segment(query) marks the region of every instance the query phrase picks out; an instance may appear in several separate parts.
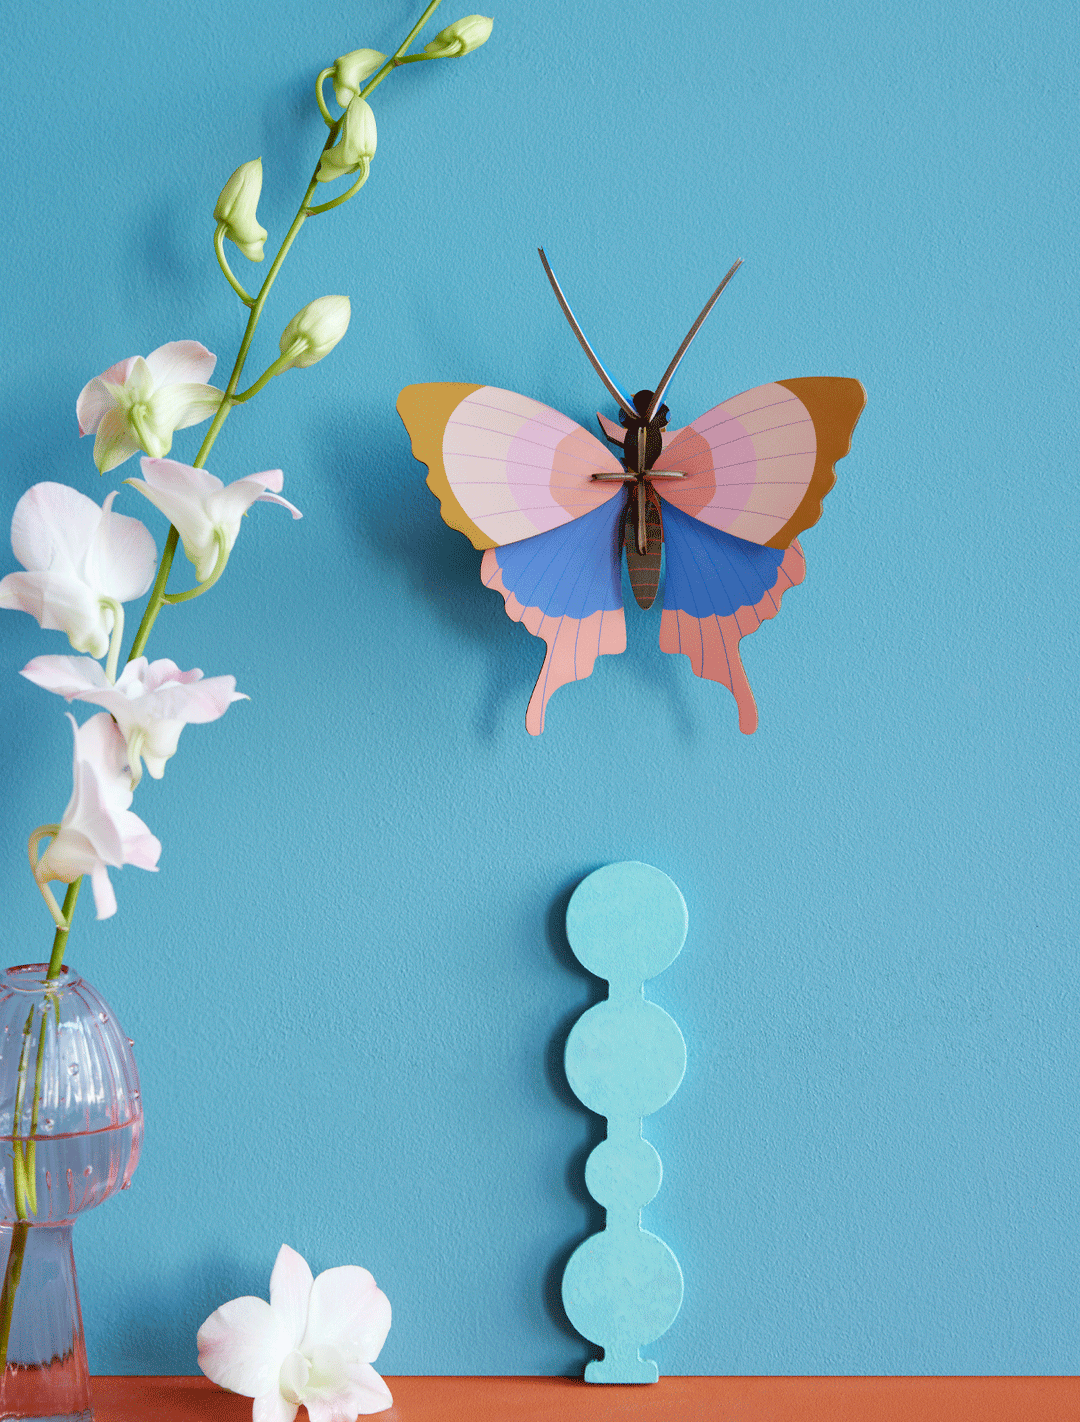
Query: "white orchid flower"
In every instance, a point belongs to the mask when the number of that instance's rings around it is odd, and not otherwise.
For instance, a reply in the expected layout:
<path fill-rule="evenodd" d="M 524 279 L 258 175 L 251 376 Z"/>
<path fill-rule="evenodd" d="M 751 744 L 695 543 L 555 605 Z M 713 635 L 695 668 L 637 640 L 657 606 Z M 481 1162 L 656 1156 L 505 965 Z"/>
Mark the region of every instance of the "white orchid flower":
<path fill-rule="evenodd" d="M 214 369 L 217 357 L 195 340 L 166 343 L 146 357 L 136 356 L 118 363 L 88 383 L 79 395 L 76 410 L 81 435 L 96 432 L 94 459 L 99 472 L 108 472 L 142 449 L 152 457 L 163 457 L 171 450 L 173 431 L 205 421 L 217 411 L 224 393 L 205 383 Z"/>
<path fill-rule="evenodd" d="M 138 519 L 111 512 L 116 490 L 108 494 L 101 506 L 68 485 L 44 481 L 27 489 L 15 507 L 10 535 L 14 554 L 26 571 L 7 575 L 0 583 L 0 606 L 30 613 L 44 629 L 64 630 L 75 650 L 100 658 L 108 652 L 110 636 L 122 611 L 122 603 L 141 596 L 148 590 L 158 561 L 153 536 Z"/>
<path fill-rule="evenodd" d="M 100 712 L 80 727 L 68 714 L 75 734 L 73 795 L 47 849 L 34 866 L 35 877 L 42 888 L 52 879 L 70 883 L 84 874 L 90 873 L 98 920 L 116 913 L 116 901 L 107 870 L 129 864 L 155 872 L 162 845 L 129 807 L 132 801 L 124 737 L 108 712 Z"/>
<path fill-rule="evenodd" d="M 33 659 L 20 673 L 29 680 L 70 700 L 77 699 L 99 705 L 111 714 L 125 739 L 130 770 L 130 786 L 133 791 L 141 780 L 143 760 L 151 778 L 162 779 L 165 763 L 176 751 L 180 733 L 186 724 L 205 723 L 221 718 L 231 703 L 248 697 L 235 691 L 234 676 L 204 678 L 201 670 L 181 671 L 173 661 L 163 658 L 150 663 L 142 656 L 129 662 L 113 686 L 96 660 L 62 656 L 43 656 Z"/>
<path fill-rule="evenodd" d="M 392 1406 L 391 1392 L 373 1367 L 391 1324 L 391 1306 L 368 1270 L 353 1266 L 332 1267 L 314 1278 L 306 1260 L 284 1243 L 278 1254 L 270 1280 L 270 1302 L 249 1295 L 224 1304 L 208 1317 L 198 1332 L 199 1365 L 206 1376 L 223 1388 L 254 1399 L 253 1422 L 292 1422 L 301 1403 L 306 1405 L 310 1422 L 354 1422 L 359 1415 L 380 1412 Z"/>
<path fill-rule="evenodd" d="M 197 582 L 203 583 L 220 576 L 237 537 L 241 518 L 255 501 L 266 501 L 278 504 L 290 510 L 294 519 L 302 518 L 300 511 L 276 493 L 284 486 L 282 470 L 272 470 L 244 477 L 226 486 L 219 479 L 205 471 L 172 460 L 143 458 L 140 463 L 146 481 L 133 478 L 124 481 L 137 489 L 166 516 L 177 529 L 186 555 L 195 566 Z"/>

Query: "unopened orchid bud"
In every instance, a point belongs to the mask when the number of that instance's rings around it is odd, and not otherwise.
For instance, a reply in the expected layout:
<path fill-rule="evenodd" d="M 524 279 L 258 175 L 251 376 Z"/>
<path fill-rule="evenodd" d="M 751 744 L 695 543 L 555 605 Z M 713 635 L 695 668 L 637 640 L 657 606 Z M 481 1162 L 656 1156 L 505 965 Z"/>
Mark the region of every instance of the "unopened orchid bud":
<path fill-rule="evenodd" d="M 493 19 L 479 15 L 469 15 L 455 22 L 440 32 L 433 41 L 427 44 L 424 53 L 432 57 L 458 57 L 476 49 L 487 41 L 492 31 Z"/>
<path fill-rule="evenodd" d="M 222 190 L 214 210 L 214 219 L 225 226 L 225 234 L 251 261 L 261 261 L 264 257 L 263 245 L 268 233 L 258 222 L 256 212 L 262 184 L 262 167 L 261 158 L 243 164 L 234 172 Z"/>
<path fill-rule="evenodd" d="M 337 101 L 342 108 L 346 108 L 357 94 L 362 85 L 386 60 L 386 55 L 372 49 L 362 48 L 339 57 L 335 62 L 330 75 Z"/>
<path fill-rule="evenodd" d="M 351 309 L 349 297 L 330 294 L 312 301 L 293 317 L 284 330 L 279 342 L 282 360 L 289 363 L 281 368 L 310 366 L 323 358 L 342 338 L 349 324 Z"/>
<path fill-rule="evenodd" d="M 318 182 L 327 182 L 356 171 L 363 162 L 371 160 L 375 154 L 377 141 L 376 123 L 372 109 L 363 98 L 357 96 L 350 101 L 343 120 L 339 141 L 334 147 L 324 153 L 316 175 Z"/>

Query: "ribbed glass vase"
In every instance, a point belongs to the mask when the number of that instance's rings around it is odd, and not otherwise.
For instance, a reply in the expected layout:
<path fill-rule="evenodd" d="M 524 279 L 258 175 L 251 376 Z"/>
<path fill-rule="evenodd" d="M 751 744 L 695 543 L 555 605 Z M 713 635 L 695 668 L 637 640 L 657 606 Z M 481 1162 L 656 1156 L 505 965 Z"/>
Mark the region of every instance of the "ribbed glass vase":
<path fill-rule="evenodd" d="M 0 1298 L 0 1418 L 54 1422 L 93 1422 L 90 1386 L 72 1246 L 72 1226 L 78 1214 L 128 1186 L 140 1155 L 143 1121 L 138 1076 L 129 1040 L 101 995 L 66 965 L 54 985 L 46 985 L 47 963 L 9 967 L 0 979 Z"/>

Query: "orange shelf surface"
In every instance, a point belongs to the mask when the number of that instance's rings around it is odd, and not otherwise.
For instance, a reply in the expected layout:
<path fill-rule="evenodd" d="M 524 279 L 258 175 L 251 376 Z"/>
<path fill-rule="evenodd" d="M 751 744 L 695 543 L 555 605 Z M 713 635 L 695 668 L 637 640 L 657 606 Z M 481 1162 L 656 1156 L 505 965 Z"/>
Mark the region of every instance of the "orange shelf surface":
<path fill-rule="evenodd" d="M 408 1377 L 387 1377 L 395 1406 L 376 1416 L 383 1422 L 1080 1422 L 1080 1377 L 663 1377 L 657 1384 L 641 1386 L 590 1385 L 580 1381 L 546 1377 Z M 225 1392 L 201 1377 L 101 1377 L 92 1379 L 95 1422 L 248 1422 L 252 1414 L 252 1400 Z M 306 1409 L 301 1408 L 296 1422 L 306 1422 Z"/>

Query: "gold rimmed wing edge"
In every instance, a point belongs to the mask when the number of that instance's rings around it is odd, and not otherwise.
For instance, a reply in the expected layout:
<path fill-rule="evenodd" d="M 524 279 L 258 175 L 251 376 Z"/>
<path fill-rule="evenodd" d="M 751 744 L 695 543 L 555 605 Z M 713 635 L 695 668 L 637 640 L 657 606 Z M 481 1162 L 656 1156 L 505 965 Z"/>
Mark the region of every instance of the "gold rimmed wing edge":
<path fill-rule="evenodd" d="M 442 518 L 448 526 L 463 533 L 479 551 L 497 547 L 495 541 L 483 532 L 465 512 L 451 488 L 443 462 L 443 438 L 446 426 L 454 410 L 470 395 L 483 387 L 477 384 L 455 383 L 412 384 L 401 391 L 395 406 L 411 438 L 413 456 L 428 467 L 427 485 L 440 502 Z"/>
<path fill-rule="evenodd" d="M 788 548 L 798 535 L 815 524 L 821 517 L 823 500 L 835 483 L 835 463 L 849 452 L 853 430 L 866 403 L 866 391 L 857 379 L 838 377 L 802 377 L 775 382 L 791 391 L 806 408 L 814 424 L 816 439 L 816 462 L 809 484 L 794 513 L 766 546 L 781 549 Z"/>

